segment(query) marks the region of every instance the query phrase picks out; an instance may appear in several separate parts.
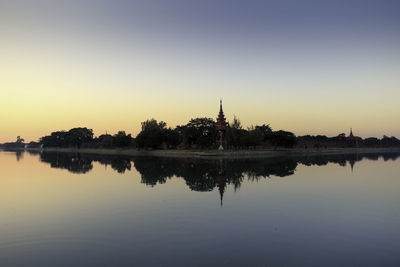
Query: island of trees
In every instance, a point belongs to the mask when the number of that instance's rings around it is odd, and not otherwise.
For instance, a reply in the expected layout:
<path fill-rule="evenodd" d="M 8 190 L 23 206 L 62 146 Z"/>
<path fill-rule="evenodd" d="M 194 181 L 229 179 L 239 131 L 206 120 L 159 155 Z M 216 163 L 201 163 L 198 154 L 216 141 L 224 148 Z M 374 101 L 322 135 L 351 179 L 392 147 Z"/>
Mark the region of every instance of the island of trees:
<path fill-rule="evenodd" d="M 103 134 L 95 137 L 91 129 L 83 127 L 53 132 L 49 135 L 41 137 L 38 142 L 25 143 L 23 138 L 19 136 L 15 142 L 7 143 L 0 145 L 4 148 L 48 147 L 61 148 L 132 148 L 145 150 L 164 149 L 217 149 L 219 136 L 216 127 L 216 122 L 211 118 L 202 117 L 191 119 L 187 124 L 178 126 L 174 128 L 168 127 L 165 122 L 152 119 L 147 120 L 141 123 L 141 130 L 136 138 L 122 130 L 113 135 Z M 227 124 L 224 133 L 224 148 L 233 150 L 250 149 L 273 149 L 282 148 L 321 149 L 336 147 L 400 147 L 400 140 L 395 137 L 384 136 L 380 139 L 373 137 L 363 139 L 352 134 L 347 136 L 343 133 L 333 137 L 329 137 L 322 135 L 313 136 L 309 135 L 297 136 L 292 132 L 281 130 L 273 131 L 269 124 L 258 125 L 244 128 L 238 118 L 234 117 L 233 121 Z"/>

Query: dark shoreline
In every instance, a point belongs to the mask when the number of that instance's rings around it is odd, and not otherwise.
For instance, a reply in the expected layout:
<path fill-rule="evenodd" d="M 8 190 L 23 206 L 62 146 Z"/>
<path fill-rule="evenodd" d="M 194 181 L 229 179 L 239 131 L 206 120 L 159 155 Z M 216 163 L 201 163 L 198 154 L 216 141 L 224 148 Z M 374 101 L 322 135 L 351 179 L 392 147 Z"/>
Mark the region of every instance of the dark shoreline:
<path fill-rule="evenodd" d="M 317 149 L 293 149 L 271 150 L 225 150 L 221 151 L 215 150 L 151 150 L 151 151 L 132 149 L 99 149 L 83 148 L 79 149 L 75 148 L 46 148 L 42 150 L 38 148 L 18 149 L 12 149 L 0 148 L 3 151 L 25 151 L 40 152 L 77 153 L 90 154 L 113 155 L 140 156 L 168 157 L 173 158 L 232 158 L 236 159 L 245 158 L 267 158 L 288 157 L 307 156 L 330 155 L 353 154 L 386 153 L 400 153 L 400 147 L 394 147 L 390 148 L 332 148 L 315 150 Z"/>

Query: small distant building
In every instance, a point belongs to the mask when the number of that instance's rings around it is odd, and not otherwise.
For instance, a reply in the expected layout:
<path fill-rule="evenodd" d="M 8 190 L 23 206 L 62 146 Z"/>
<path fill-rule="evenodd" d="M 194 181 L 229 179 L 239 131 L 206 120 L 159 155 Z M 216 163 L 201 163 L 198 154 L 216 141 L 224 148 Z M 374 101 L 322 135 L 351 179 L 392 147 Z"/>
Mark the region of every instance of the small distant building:
<path fill-rule="evenodd" d="M 112 146 L 112 137 L 111 135 L 106 133 L 106 134 L 101 135 L 98 137 L 99 145 L 102 147 L 107 148 Z"/>
<path fill-rule="evenodd" d="M 346 142 L 349 147 L 357 147 L 359 146 L 358 139 L 358 138 L 353 135 L 352 128 L 351 127 L 350 132 L 349 136 L 346 138 Z"/>
<path fill-rule="evenodd" d="M 219 150 L 223 150 L 224 139 L 227 126 L 226 120 L 223 111 L 222 104 L 222 100 L 220 100 L 220 110 L 217 119 L 216 125 L 216 129 L 218 133 L 219 137 Z"/>

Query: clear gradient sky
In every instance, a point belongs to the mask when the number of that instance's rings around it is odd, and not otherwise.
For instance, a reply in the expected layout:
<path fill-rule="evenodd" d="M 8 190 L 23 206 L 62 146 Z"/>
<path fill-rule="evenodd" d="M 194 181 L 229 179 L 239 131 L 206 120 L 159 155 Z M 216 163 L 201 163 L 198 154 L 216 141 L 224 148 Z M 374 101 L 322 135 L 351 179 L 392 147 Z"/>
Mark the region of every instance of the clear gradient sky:
<path fill-rule="evenodd" d="M 215 118 L 218 112 L 219 98 L 223 97 L 225 116 L 231 121 L 235 113 L 245 126 L 267 123 L 275 130 L 286 129 L 298 135 L 313 134 L 336 135 L 353 127 L 355 134 L 363 137 L 389 135 L 400 136 L 400 1 L 376 0 L 316 1 L 286 0 L 266 1 L 207 0 L 195 1 L 186 0 L 94 1 L 38 1 L 0 0 L 0 142 L 14 141 L 19 134 L 27 141 L 36 140 L 52 131 L 84 126 L 92 128 L 96 135 L 124 130 L 136 136 L 140 128 L 140 122 L 152 117 L 166 121 L 170 127 L 187 123 L 190 118 L 204 116 Z"/>

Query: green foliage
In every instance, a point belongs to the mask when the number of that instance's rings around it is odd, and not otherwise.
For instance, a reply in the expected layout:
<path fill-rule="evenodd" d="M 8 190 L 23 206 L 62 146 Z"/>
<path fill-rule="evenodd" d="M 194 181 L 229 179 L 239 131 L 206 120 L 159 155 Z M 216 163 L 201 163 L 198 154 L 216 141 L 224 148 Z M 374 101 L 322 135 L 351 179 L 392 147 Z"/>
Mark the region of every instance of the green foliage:
<path fill-rule="evenodd" d="M 192 147 L 193 145 L 199 148 L 205 148 L 214 146 L 217 139 L 217 134 L 215 122 L 213 119 L 204 117 L 200 118 L 191 119 L 187 125 L 178 127 L 178 131 L 182 134 L 183 141 L 186 147 Z"/>
<path fill-rule="evenodd" d="M 155 149 L 160 148 L 163 141 L 163 133 L 166 128 L 166 123 L 162 121 L 158 123 L 156 119 L 152 119 L 142 122 L 142 128 L 141 132 L 137 135 L 136 139 L 136 143 L 139 148 L 150 148 Z"/>
<path fill-rule="evenodd" d="M 226 139 L 229 147 L 237 148 L 246 147 L 244 148 L 254 147 L 262 145 L 269 140 L 268 139 L 272 131 L 270 126 L 266 124 L 259 126 L 250 126 L 247 130 L 243 130 L 239 119 L 235 115 L 232 125 L 229 125 L 226 134 Z"/>

